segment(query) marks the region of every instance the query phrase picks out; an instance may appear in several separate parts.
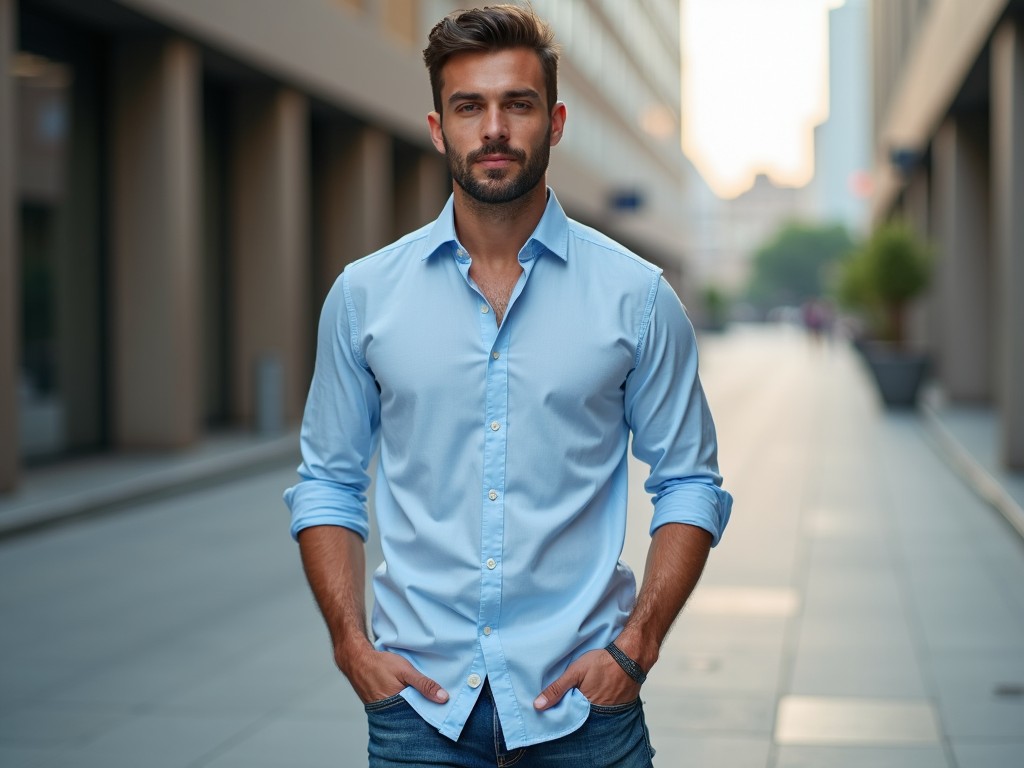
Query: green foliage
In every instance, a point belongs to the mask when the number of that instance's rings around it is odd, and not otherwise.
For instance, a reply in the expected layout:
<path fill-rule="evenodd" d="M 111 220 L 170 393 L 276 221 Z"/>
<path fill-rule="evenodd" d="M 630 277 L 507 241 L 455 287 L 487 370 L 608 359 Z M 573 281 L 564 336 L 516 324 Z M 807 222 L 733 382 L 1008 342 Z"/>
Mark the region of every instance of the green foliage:
<path fill-rule="evenodd" d="M 747 293 L 748 300 L 763 310 L 782 305 L 799 305 L 808 300 L 823 295 L 831 272 L 854 247 L 852 239 L 841 225 L 814 225 L 791 223 L 784 227 L 756 253 L 753 262 L 753 274 Z"/>
<path fill-rule="evenodd" d="M 894 221 L 880 226 L 863 247 L 851 255 L 844 263 L 837 289 L 839 300 L 847 306 L 865 311 L 874 322 L 877 335 L 900 344 L 904 342 L 905 313 L 907 304 L 921 293 L 927 286 L 931 270 L 931 254 L 928 248 L 905 223 Z"/>
<path fill-rule="evenodd" d="M 730 300 L 723 290 L 714 285 L 708 285 L 702 290 L 701 295 L 703 314 L 703 325 L 709 329 L 721 329 L 725 327 L 728 317 Z"/>

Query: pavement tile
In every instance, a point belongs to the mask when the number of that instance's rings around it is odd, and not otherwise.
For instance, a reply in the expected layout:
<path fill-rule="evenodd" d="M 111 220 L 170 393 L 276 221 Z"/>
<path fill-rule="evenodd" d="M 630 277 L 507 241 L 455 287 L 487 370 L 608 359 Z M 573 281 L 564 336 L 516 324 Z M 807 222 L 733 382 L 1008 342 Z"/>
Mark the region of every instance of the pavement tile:
<path fill-rule="evenodd" d="M 803 649 L 796 655 L 789 689 L 791 693 L 799 695 L 896 698 L 924 698 L 928 693 L 915 655 L 909 651 L 897 652 L 892 648 L 843 648 L 842 663 L 837 663 L 837 655 L 833 649 Z"/>
<path fill-rule="evenodd" d="M 684 692 L 655 688 L 644 687 L 643 694 L 645 718 L 653 736 L 670 735 L 681 733 L 713 733 L 721 735 L 752 735 L 766 737 L 771 736 L 775 712 L 775 697 L 773 693 L 749 695 L 696 692 Z"/>
<path fill-rule="evenodd" d="M 904 653 L 916 647 L 910 622 L 902 611 L 890 610 L 861 615 L 813 617 L 803 618 L 799 624 L 797 647 L 802 651 L 806 649 L 833 649 L 836 653 L 837 661 L 841 661 L 843 651 L 847 649 L 878 649 L 895 648 L 898 653 Z"/>
<path fill-rule="evenodd" d="M 0 764 L 5 768 L 39 768 L 44 761 L 56 754 L 58 750 L 43 747 L 37 748 L 29 748 L 9 747 L 0 745 Z"/>
<path fill-rule="evenodd" d="M 252 718 L 206 717 L 193 718 L 153 715 L 137 715 L 120 721 L 117 725 L 90 741 L 43 762 L 39 768 L 168 768 L 185 768 L 215 748 L 229 742 L 253 722 Z"/>
<path fill-rule="evenodd" d="M 1014 768 L 1024 764 L 1024 738 L 1018 741 L 997 743 L 954 740 L 952 744 L 952 749 L 956 759 L 957 768 Z"/>
<path fill-rule="evenodd" d="M 924 700 L 904 700 L 869 698 L 809 696 L 785 696 L 780 700 L 774 740 L 779 744 L 800 745 L 868 745 L 937 744 L 941 738 L 937 720 L 930 704 Z"/>
<path fill-rule="evenodd" d="M 770 739 L 736 735 L 675 734 L 671 735 L 652 735 L 651 744 L 657 752 L 653 762 L 656 768 L 677 768 L 684 766 L 743 768 L 763 768 L 767 765 L 771 746 Z"/>
<path fill-rule="evenodd" d="M 300 719 L 289 716 L 269 719 L 257 730 L 239 739 L 233 744 L 210 754 L 195 763 L 195 768 L 278 768 L 284 766 L 291 768 L 365 768 L 368 762 L 366 751 L 368 734 L 365 718 L 361 715 L 358 719 L 344 720 L 328 723 L 321 720 Z"/>
<path fill-rule="evenodd" d="M 324 680 L 338 674 L 325 653 L 322 660 L 313 654 L 304 655 L 268 654 L 254 656 L 182 689 L 153 704 L 153 709 L 160 712 L 198 715 L 203 714 L 251 714 L 272 715 L 297 698 L 319 689 Z"/>
<path fill-rule="evenodd" d="M 939 746 L 916 747 L 912 746 L 886 747 L 831 747 L 789 746 L 779 747 L 774 768 L 967 768 L 963 765 L 955 766 L 950 763 L 943 748 Z M 1009 768 L 1009 762 L 1000 768 Z"/>
<path fill-rule="evenodd" d="M 362 719 L 364 710 L 362 703 L 341 673 L 339 672 L 323 681 L 320 686 L 299 694 L 282 706 L 281 715 L 308 720 L 319 718 L 332 720 L 347 719 Z"/>
<path fill-rule="evenodd" d="M 94 709 L 65 709 L 48 706 L 25 706 L 6 710 L 0 718 L 0 746 L 23 748 L 49 748 L 57 746 L 72 747 L 84 745 L 101 733 L 116 725 L 125 715 L 114 711 L 98 711 Z"/>

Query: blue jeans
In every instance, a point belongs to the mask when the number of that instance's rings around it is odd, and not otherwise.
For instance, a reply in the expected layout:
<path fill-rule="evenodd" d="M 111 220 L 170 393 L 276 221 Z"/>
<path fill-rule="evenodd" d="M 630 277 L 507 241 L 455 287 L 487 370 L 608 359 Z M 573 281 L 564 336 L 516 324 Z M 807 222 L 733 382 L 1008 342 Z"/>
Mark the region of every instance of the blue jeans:
<path fill-rule="evenodd" d="M 369 728 L 369 768 L 502 768 L 514 766 L 518 768 L 651 768 L 653 754 L 640 700 L 628 704 L 609 707 L 592 705 L 589 718 L 577 731 L 555 740 L 519 749 L 507 750 L 489 687 L 485 685 L 458 741 L 451 741 L 422 719 L 400 695 L 366 705 Z"/>

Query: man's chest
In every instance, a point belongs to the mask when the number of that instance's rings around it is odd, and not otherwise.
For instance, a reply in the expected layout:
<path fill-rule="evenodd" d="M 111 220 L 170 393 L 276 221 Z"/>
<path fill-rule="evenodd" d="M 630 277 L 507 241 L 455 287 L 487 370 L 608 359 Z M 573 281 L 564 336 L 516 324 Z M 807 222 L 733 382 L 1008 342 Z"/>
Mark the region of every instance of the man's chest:
<path fill-rule="evenodd" d="M 623 385 L 634 364 L 639 311 L 611 298 L 577 290 L 561 290 L 558 281 L 530 281 L 516 294 L 502 323 L 495 322 L 493 305 L 481 284 L 479 294 L 468 285 L 449 284 L 418 292 L 412 299 L 374 314 L 363 323 L 362 349 L 380 388 L 383 411 L 411 408 L 480 403 L 495 397 L 514 398 L 516 406 L 528 408 L 581 408 L 589 402 L 621 402 Z M 515 287 L 502 286 L 512 297 Z"/>

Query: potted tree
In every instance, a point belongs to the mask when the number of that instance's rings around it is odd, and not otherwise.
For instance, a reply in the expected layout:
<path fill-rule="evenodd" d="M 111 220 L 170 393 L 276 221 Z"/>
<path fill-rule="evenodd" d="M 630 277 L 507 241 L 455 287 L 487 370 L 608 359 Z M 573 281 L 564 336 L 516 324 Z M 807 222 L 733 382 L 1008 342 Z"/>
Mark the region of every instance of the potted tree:
<path fill-rule="evenodd" d="M 725 293 L 718 286 L 710 285 L 705 287 L 701 294 L 703 309 L 703 319 L 702 326 L 704 330 L 717 332 L 725 329 L 728 319 L 729 301 Z"/>
<path fill-rule="evenodd" d="M 892 407 L 913 407 L 928 366 L 927 356 L 910 348 L 907 342 L 907 312 L 910 302 L 921 294 L 927 286 L 931 269 L 931 254 L 928 248 L 906 224 L 894 221 L 881 225 L 870 237 L 845 263 L 839 288 L 840 299 L 863 310 L 874 336 L 859 345 L 874 376 L 885 405 Z"/>

